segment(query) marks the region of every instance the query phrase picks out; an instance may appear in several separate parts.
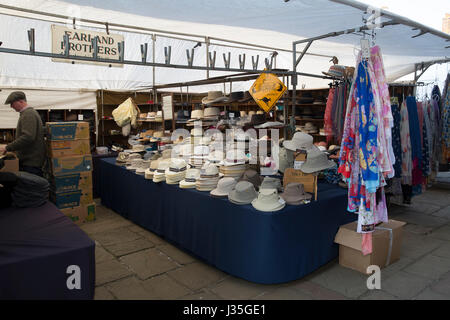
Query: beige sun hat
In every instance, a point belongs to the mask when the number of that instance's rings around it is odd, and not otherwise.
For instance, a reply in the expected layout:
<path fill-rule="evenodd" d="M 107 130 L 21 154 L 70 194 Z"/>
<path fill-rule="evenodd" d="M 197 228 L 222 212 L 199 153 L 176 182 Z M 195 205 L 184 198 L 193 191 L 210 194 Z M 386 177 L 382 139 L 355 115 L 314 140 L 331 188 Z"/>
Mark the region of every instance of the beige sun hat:
<path fill-rule="evenodd" d="M 328 160 L 327 154 L 321 151 L 317 146 L 313 146 L 312 148 L 307 151 L 307 159 L 305 163 L 300 167 L 300 170 L 305 173 L 310 173 L 319 172 L 323 170 L 330 169 L 336 167 L 336 163 L 332 160 Z"/>
<path fill-rule="evenodd" d="M 208 120 L 214 120 L 218 119 L 220 112 L 219 108 L 215 107 L 208 107 L 210 108 L 205 108 L 203 116 L 203 119 Z"/>
<path fill-rule="evenodd" d="M 246 163 L 247 159 L 247 158 L 244 151 L 239 149 L 234 149 L 236 150 L 230 150 L 226 153 L 226 157 L 222 164 L 222 165 L 226 167 L 227 166 L 244 165 Z"/>
<path fill-rule="evenodd" d="M 159 163 L 156 171 L 153 176 L 153 182 L 158 183 L 165 181 L 166 177 L 165 176 L 165 172 L 170 165 L 171 161 L 171 159 L 162 159 Z"/>
<path fill-rule="evenodd" d="M 200 110 L 193 110 L 191 113 L 191 117 L 188 121 L 188 122 L 192 122 L 200 120 L 203 118 L 203 110 L 199 109 Z"/>
<path fill-rule="evenodd" d="M 222 91 L 209 91 L 207 96 L 202 99 L 202 104 L 211 104 L 216 103 L 225 102 L 227 101 L 227 97 L 225 96 L 224 95 Z"/>
<path fill-rule="evenodd" d="M 213 190 L 210 192 L 211 196 L 218 197 L 228 197 L 229 193 L 233 190 L 237 183 L 237 181 L 233 178 L 229 177 L 225 177 L 225 178 L 220 179 L 217 185 L 217 188 Z"/>
<path fill-rule="evenodd" d="M 256 210 L 265 212 L 269 212 L 278 211 L 284 208 L 286 204 L 284 200 L 280 197 L 276 189 L 261 189 L 258 195 L 258 198 L 252 201 L 252 205 Z"/>
<path fill-rule="evenodd" d="M 286 202 L 287 204 L 292 205 L 298 205 L 303 204 L 304 199 L 305 200 L 311 200 L 312 196 L 311 194 L 305 192 L 304 187 L 304 185 L 300 183 L 289 183 L 288 185 L 287 183 L 284 193 L 280 195 Z"/>
<path fill-rule="evenodd" d="M 294 135 L 292 140 L 287 140 L 283 142 L 283 146 L 287 149 L 293 151 L 302 150 L 306 150 L 310 149 L 313 145 L 313 141 L 314 139 L 311 135 L 301 132 L 296 132 Z"/>
<path fill-rule="evenodd" d="M 253 200 L 257 198 L 257 194 L 253 184 L 247 181 L 242 181 L 237 183 L 234 189 L 230 192 L 228 197 L 229 201 L 235 204 L 241 205 L 250 204 Z"/>
<path fill-rule="evenodd" d="M 187 166 L 186 162 L 182 159 L 176 158 L 172 158 L 171 161 L 169 168 L 165 170 L 166 182 L 168 184 L 177 184 L 184 179 L 186 174 Z"/>

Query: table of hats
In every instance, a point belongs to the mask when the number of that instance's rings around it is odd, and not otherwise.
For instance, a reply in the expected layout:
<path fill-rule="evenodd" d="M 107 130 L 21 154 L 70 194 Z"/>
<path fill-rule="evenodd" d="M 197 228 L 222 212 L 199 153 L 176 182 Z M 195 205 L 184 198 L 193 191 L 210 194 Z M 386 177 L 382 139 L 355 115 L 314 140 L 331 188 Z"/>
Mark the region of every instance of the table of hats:
<path fill-rule="evenodd" d="M 188 187 L 194 180 L 189 172 L 181 174 L 186 178 L 178 183 L 180 172 L 185 171 L 176 160 L 162 166 L 159 158 L 159 165 L 154 167 L 152 179 L 127 169 L 116 162 L 114 158 L 100 160 L 100 192 L 102 204 L 142 227 L 159 235 L 183 250 L 229 274 L 249 281 L 265 284 L 283 283 L 301 278 L 322 266 L 338 256 L 338 247 L 334 242 L 334 238 L 340 226 L 355 220 L 358 216 L 347 213 L 347 191 L 334 185 L 319 182 L 319 201 L 312 201 L 306 204 L 292 205 L 280 202 L 278 206 L 271 206 L 263 201 L 251 204 L 244 198 L 250 195 L 244 182 L 231 192 L 239 191 L 240 195 L 220 198 L 221 192 L 230 186 L 228 181 L 210 193 L 209 183 L 215 179 L 213 170 L 205 170 L 204 174 L 209 178 L 197 185 L 199 191 Z M 276 195 L 276 191 L 260 191 L 267 200 Z M 165 172 L 171 172 L 170 177 L 165 182 L 161 176 Z"/>

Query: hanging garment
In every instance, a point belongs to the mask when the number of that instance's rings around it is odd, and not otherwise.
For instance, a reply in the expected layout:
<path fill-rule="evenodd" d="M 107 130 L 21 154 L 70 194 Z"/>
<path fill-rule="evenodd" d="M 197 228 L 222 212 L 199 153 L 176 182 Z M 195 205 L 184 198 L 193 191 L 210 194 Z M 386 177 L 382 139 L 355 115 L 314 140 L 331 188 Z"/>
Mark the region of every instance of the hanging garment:
<path fill-rule="evenodd" d="M 400 130 L 402 153 L 402 171 L 401 176 L 403 185 L 412 185 L 412 164 L 411 145 L 410 132 L 409 127 L 409 123 L 408 110 L 406 105 L 406 101 L 404 101 L 401 108 L 400 113 L 401 117 L 400 126 Z"/>
<path fill-rule="evenodd" d="M 401 138 L 400 129 L 401 119 L 400 110 L 398 104 L 392 104 L 391 107 L 394 122 L 394 126 L 392 128 L 392 144 L 395 157 L 395 161 L 394 168 L 396 178 L 401 178 L 402 170 L 402 151 Z"/>
<path fill-rule="evenodd" d="M 423 121 L 424 121 L 423 117 L 424 117 L 423 113 L 422 102 L 417 102 L 417 112 L 419 121 L 419 125 L 420 139 L 421 147 L 423 147 Z"/>
<path fill-rule="evenodd" d="M 419 118 L 417 112 L 417 106 L 415 97 L 408 96 L 406 100 L 406 104 L 408 109 L 409 125 L 411 145 L 412 165 L 412 186 L 418 186 L 422 184 L 422 149 L 420 139 L 420 135 Z"/>
<path fill-rule="evenodd" d="M 423 146 L 422 151 L 423 157 L 422 164 L 424 178 L 430 176 L 432 164 L 431 165 L 432 149 L 433 142 L 432 139 L 432 129 L 429 117 L 428 110 L 428 102 L 424 102 L 422 106 L 423 108 L 422 112 L 424 120 L 423 125 Z"/>
<path fill-rule="evenodd" d="M 335 92 L 335 88 L 331 88 L 329 91 L 326 108 L 324 116 L 324 129 L 325 133 L 327 136 L 327 141 L 329 138 L 331 142 L 332 136 L 332 127 L 333 125 L 331 116 L 334 98 Z"/>

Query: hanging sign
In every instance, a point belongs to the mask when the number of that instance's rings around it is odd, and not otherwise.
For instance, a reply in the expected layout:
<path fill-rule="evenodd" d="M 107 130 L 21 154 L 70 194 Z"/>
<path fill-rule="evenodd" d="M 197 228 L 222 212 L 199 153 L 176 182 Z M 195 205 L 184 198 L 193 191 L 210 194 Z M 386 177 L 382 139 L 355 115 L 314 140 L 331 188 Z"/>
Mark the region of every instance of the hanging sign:
<path fill-rule="evenodd" d="M 65 33 L 69 36 L 69 55 L 80 57 L 93 57 L 93 51 L 92 40 L 97 38 L 98 49 L 97 47 L 98 58 L 102 59 L 119 60 L 119 43 L 125 40 L 124 39 L 123 35 L 95 32 L 91 30 L 73 29 L 57 25 L 51 25 L 52 35 L 52 53 L 57 54 L 64 54 L 65 51 L 64 38 Z M 74 62 L 78 63 L 104 65 L 108 66 L 111 64 L 105 63 L 77 60 Z M 57 62 L 63 62 L 70 63 L 73 61 L 69 59 L 60 59 L 52 58 L 52 61 Z M 123 67 L 123 64 L 118 63 L 114 63 L 110 66 L 119 67 Z"/>
<path fill-rule="evenodd" d="M 163 99 L 163 107 L 164 120 L 172 120 L 173 110 L 173 104 L 172 95 L 165 95 L 167 96 L 163 96 L 162 101 Z"/>
<path fill-rule="evenodd" d="M 258 78 L 250 89 L 249 91 L 251 95 L 260 108 L 262 109 L 267 113 L 271 111 L 277 102 L 287 89 L 287 87 L 274 74 L 266 73 L 262 73 Z"/>

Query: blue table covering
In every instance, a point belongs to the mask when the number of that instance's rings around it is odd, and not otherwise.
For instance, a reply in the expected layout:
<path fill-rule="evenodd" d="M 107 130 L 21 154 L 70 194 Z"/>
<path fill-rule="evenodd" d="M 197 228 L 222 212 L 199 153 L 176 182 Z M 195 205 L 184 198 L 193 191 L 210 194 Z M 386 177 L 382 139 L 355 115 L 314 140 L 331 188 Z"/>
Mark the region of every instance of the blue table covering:
<path fill-rule="evenodd" d="M 347 191 L 334 185 L 319 184 L 318 201 L 303 206 L 286 206 L 282 211 L 266 213 L 258 211 L 250 205 L 238 206 L 225 199 L 212 198 L 208 193 L 190 189 L 182 189 L 175 185 L 163 183 L 156 184 L 115 164 L 115 159 L 101 159 L 100 193 L 103 204 L 140 226 L 157 234 L 184 250 L 225 272 L 252 282 L 267 284 L 283 283 L 298 279 L 312 272 L 338 256 L 338 247 L 334 242 L 334 238 L 340 226 L 356 220 L 357 216 L 347 212 Z"/>
<path fill-rule="evenodd" d="M 95 243 L 76 225 L 59 211 L 52 203 L 49 202 L 38 208 L 17 209 L 13 208 L 0 210 L 0 299 L 14 300 L 21 299 L 84 300 L 93 299 L 95 287 Z M 67 281 L 74 273 L 67 273 L 68 266 L 77 265 L 80 269 L 80 279 L 81 289 L 68 290 Z"/>

